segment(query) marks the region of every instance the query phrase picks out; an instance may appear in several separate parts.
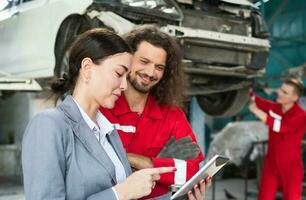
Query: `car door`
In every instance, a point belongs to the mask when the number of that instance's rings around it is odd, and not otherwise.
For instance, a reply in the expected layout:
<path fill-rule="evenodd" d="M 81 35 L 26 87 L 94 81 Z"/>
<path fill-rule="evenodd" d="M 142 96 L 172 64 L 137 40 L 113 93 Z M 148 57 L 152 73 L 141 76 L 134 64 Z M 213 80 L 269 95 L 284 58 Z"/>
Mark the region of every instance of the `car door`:
<path fill-rule="evenodd" d="M 0 22 L 10 18 L 16 14 L 18 14 L 18 10 L 16 9 L 19 4 L 20 4 L 20 0 L 3 0 L 1 1 L 0 2 Z"/>
<path fill-rule="evenodd" d="M 50 60 L 46 54 L 46 50 L 47 46 L 46 43 L 51 42 L 47 39 L 50 35 L 49 26 L 51 20 L 46 20 L 50 14 L 51 10 L 48 10 L 48 0 L 23 0 L 18 7 L 18 26 L 15 31 L 15 37 L 11 41 L 11 53 L 9 56 L 14 60 L 10 60 L 6 67 L 11 67 L 9 72 L 15 76 L 26 78 L 30 78 L 43 77 L 52 75 L 51 69 L 49 73 L 44 69 L 48 68 L 47 60 Z"/>
<path fill-rule="evenodd" d="M 17 34 L 16 30 L 18 26 L 18 7 L 20 4 L 20 0 L 2 0 L 0 4 L 0 34 L 1 32 L 0 39 L 0 61 L 1 59 L 0 68 L 0 77 L 7 76 L 9 76 L 11 72 L 10 68 L 7 64 L 11 58 L 11 56 L 15 55 L 11 53 L 15 50 L 11 44 L 11 41 L 13 41 Z"/>

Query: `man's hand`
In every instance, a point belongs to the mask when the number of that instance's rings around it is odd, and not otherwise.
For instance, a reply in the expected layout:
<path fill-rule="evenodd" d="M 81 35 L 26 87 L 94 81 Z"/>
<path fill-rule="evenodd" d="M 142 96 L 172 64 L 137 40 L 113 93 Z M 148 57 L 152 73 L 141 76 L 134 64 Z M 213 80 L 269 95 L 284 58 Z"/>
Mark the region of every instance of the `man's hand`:
<path fill-rule="evenodd" d="M 196 158 L 199 154 L 199 150 L 198 145 L 194 142 L 193 142 L 189 136 L 184 137 L 178 140 L 174 140 L 176 139 L 172 136 L 169 140 L 165 146 L 157 156 L 158 157 L 166 158 L 166 157 L 170 158 L 174 158 L 184 160 L 188 160 Z"/>
<path fill-rule="evenodd" d="M 258 108 L 254 100 L 250 99 L 248 103 L 248 109 L 263 122 L 266 122 L 267 118 L 267 114 L 265 112 Z"/>
<path fill-rule="evenodd" d="M 253 114 L 257 108 L 257 106 L 255 102 L 250 98 L 248 104 L 248 108 Z"/>
<path fill-rule="evenodd" d="M 250 87 L 248 91 L 248 96 L 251 98 L 253 98 L 253 101 L 255 97 L 253 96 L 255 95 L 253 89 L 251 88 Z"/>
<path fill-rule="evenodd" d="M 138 170 L 148 168 L 153 168 L 153 165 L 151 159 L 148 157 L 137 154 L 129 153 L 127 154 L 128 160 L 133 170 Z"/>

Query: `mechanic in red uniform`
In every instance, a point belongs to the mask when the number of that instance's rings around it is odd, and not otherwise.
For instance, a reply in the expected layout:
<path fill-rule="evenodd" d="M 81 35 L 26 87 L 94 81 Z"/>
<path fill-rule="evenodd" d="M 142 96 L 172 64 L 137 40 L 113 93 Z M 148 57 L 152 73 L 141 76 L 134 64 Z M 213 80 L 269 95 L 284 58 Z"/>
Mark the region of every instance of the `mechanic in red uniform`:
<path fill-rule="evenodd" d="M 265 158 L 264 163 L 261 181 L 259 189 L 259 200 L 274 200 L 277 190 L 281 189 L 284 200 L 301 200 L 302 190 L 302 183 L 304 174 L 303 169 L 301 146 L 301 142 L 306 129 L 306 112 L 297 104 L 298 98 L 302 95 L 304 88 L 301 80 L 294 78 L 287 78 L 278 90 L 276 103 L 266 100 L 256 96 L 251 97 L 256 101 L 249 105 L 249 109 L 262 121 L 268 126 L 269 130 L 268 152 Z"/>
<path fill-rule="evenodd" d="M 150 195 L 144 198 L 165 199 L 169 199 L 169 195 L 168 186 L 172 184 L 183 184 L 197 172 L 199 168 L 199 164 L 203 159 L 203 155 L 197 145 L 198 150 L 194 159 L 186 160 L 167 158 L 157 157 L 172 135 L 177 140 L 184 137 L 189 136 L 193 142 L 197 141 L 181 107 L 183 98 L 183 85 L 184 75 L 181 63 L 181 55 L 180 48 L 170 36 L 161 32 L 156 27 L 141 27 L 134 30 L 125 36 L 125 39 L 132 49 L 134 53 L 131 66 L 131 70 L 128 76 L 128 88 L 124 93 L 116 102 L 114 109 L 110 110 L 102 108 L 100 110 L 116 127 L 121 138 L 123 144 L 128 154 L 128 158 L 132 167 L 137 170 L 145 168 L 165 166 L 175 166 L 178 170 L 174 173 L 163 174 Z M 203 199 L 199 192 L 204 194 L 205 188 L 205 181 L 202 180 L 196 187 L 197 192 L 188 192 L 189 199 Z"/>

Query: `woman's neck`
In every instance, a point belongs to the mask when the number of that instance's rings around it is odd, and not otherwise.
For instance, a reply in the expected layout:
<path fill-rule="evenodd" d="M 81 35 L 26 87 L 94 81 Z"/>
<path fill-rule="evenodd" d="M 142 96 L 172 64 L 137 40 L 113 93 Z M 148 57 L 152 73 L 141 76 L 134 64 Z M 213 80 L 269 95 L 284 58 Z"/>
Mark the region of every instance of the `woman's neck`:
<path fill-rule="evenodd" d="M 74 99 L 89 117 L 95 122 L 96 122 L 96 117 L 98 110 L 99 106 L 94 100 L 90 100 L 90 99 L 86 94 L 86 92 L 83 92 L 79 90 L 75 89 L 75 90 L 72 95 Z"/>

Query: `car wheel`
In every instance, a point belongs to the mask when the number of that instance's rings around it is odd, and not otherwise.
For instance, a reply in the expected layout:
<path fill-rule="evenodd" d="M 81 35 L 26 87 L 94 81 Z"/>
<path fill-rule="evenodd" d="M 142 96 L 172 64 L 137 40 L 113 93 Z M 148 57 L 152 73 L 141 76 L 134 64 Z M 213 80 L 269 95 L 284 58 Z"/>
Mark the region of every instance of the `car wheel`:
<path fill-rule="evenodd" d="M 248 99 L 248 88 L 244 88 L 242 89 L 219 93 L 212 94 L 208 95 L 201 95 L 197 96 L 197 100 L 202 110 L 207 114 L 213 116 L 219 117 L 223 117 L 232 116 L 238 113 L 243 107 L 247 101 Z"/>
<path fill-rule="evenodd" d="M 62 22 L 57 34 L 54 53 L 55 53 L 56 62 L 54 70 L 54 75 L 58 77 L 62 76 L 63 73 L 68 70 L 68 54 L 69 54 L 68 50 L 72 42 L 73 42 L 77 35 L 91 28 L 90 27 L 90 26 L 85 16 L 84 16 L 77 14 L 73 14 L 69 16 Z"/>

